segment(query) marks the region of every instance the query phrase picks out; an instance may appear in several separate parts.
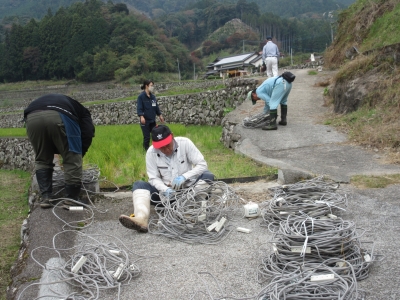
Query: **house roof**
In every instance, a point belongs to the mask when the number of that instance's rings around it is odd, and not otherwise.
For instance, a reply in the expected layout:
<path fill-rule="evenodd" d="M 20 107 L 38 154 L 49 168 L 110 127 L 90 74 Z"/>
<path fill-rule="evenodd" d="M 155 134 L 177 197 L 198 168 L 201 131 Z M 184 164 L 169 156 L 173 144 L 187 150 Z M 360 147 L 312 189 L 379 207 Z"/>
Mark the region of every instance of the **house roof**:
<path fill-rule="evenodd" d="M 252 53 L 246 53 L 238 55 L 231 56 L 223 58 L 214 64 L 214 67 L 219 67 L 217 66 L 229 64 L 242 62 L 242 63 L 247 59 L 256 54 L 255 52 L 250 52 Z"/>

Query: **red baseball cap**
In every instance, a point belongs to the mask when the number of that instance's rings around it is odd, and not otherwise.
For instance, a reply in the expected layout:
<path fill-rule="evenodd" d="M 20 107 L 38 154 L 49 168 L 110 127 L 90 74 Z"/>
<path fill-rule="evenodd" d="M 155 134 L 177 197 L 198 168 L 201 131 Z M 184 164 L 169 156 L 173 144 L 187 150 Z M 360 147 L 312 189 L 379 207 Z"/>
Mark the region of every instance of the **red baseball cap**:
<path fill-rule="evenodd" d="M 152 143 L 153 147 L 157 149 L 165 146 L 172 142 L 172 138 L 173 140 L 172 134 L 170 130 L 167 126 L 163 125 L 156 125 L 158 126 L 154 127 L 151 133 L 152 137 Z"/>

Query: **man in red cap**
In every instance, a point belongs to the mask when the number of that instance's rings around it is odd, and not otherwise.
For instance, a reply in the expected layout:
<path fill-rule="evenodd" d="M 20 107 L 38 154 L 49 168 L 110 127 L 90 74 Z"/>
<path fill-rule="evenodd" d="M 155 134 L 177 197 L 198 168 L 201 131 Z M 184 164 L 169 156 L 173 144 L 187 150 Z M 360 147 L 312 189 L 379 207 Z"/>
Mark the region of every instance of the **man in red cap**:
<path fill-rule="evenodd" d="M 152 144 L 147 151 L 146 156 L 146 166 L 149 182 L 137 181 L 133 184 L 133 195 L 134 217 L 122 215 L 118 218 L 122 225 L 130 229 L 134 229 L 140 232 L 148 232 L 148 221 L 150 213 L 150 203 L 154 205 L 160 203 L 159 193 L 168 198 L 176 191 L 189 186 L 201 180 L 206 181 L 214 181 L 214 175 L 208 171 L 208 167 L 204 157 L 190 139 L 183 137 L 174 137 L 172 133 L 168 127 L 164 125 L 159 125 L 154 127 L 151 133 L 152 139 Z"/>

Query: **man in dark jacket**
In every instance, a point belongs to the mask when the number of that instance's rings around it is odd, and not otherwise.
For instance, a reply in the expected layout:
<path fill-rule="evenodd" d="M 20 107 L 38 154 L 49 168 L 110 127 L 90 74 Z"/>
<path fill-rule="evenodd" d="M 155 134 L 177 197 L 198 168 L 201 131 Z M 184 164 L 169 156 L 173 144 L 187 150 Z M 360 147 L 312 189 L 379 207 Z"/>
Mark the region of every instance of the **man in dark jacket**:
<path fill-rule="evenodd" d="M 81 187 L 82 171 L 82 159 L 91 145 L 95 130 L 89 110 L 83 106 L 77 101 L 67 96 L 60 94 L 49 94 L 40 97 L 30 103 L 28 107 L 24 110 L 24 119 L 26 123 L 27 134 L 35 153 L 35 164 L 36 176 L 41 194 L 40 207 L 47 208 L 52 206 L 50 202 L 52 191 L 52 178 L 54 163 L 54 154 L 61 154 L 63 161 L 66 197 L 78 201 Z"/>

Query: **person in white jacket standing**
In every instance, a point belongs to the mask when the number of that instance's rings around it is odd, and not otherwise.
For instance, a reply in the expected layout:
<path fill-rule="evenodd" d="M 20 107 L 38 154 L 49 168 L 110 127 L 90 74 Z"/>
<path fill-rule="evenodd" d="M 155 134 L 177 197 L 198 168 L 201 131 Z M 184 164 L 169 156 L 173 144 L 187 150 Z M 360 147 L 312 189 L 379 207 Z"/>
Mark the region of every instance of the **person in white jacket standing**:
<path fill-rule="evenodd" d="M 159 194 L 163 193 L 167 198 L 176 191 L 189 186 L 201 180 L 206 182 L 215 180 L 214 176 L 209 170 L 204 157 L 198 149 L 190 139 L 183 137 L 174 137 L 168 126 L 163 125 L 159 125 L 154 127 L 151 133 L 152 139 L 152 144 L 146 152 L 146 167 L 149 181 L 136 181 L 133 185 L 133 195 L 134 217 L 123 215 L 119 216 L 119 221 L 124 227 L 142 232 L 148 232 L 148 221 L 150 213 L 150 204 L 155 205 L 160 203 L 160 199 Z"/>

